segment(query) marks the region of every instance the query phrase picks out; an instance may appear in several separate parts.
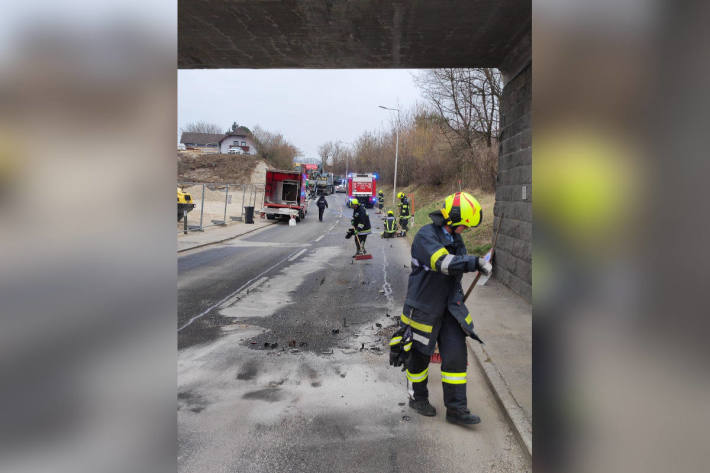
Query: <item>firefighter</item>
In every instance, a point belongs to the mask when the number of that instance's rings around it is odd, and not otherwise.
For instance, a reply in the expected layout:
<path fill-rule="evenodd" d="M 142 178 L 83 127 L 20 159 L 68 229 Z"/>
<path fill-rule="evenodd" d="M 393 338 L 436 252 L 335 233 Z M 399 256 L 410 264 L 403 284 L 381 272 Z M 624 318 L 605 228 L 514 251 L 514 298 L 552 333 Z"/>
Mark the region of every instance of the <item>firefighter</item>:
<path fill-rule="evenodd" d="M 406 371 L 410 407 L 423 416 L 436 416 L 436 409 L 429 403 L 427 385 L 429 361 L 437 342 L 442 360 L 441 371 L 447 422 L 464 425 L 477 424 L 481 419 L 468 410 L 466 397 L 467 335 L 481 342 L 474 330 L 472 318 L 463 302 L 464 297 L 461 283 L 462 273 L 476 271 L 489 275 L 493 267 L 485 259 L 467 254 L 461 235 L 466 229 L 478 226 L 482 218 L 481 207 L 475 198 L 468 193 L 458 192 L 447 197 L 443 208 L 428 215 L 433 222 L 422 227 L 415 237 L 411 247 L 412 271 L 409 277 L 406 299 L 400 321 L 400 328 L 390 342 L 390 364 L 403 367 Z"/>
<path fill-rule="evenodd" d="M 316 203 L 318 207 L 319 213 L 319 221 L 323 222 L 323 217 L 324 209 L 328 207 L 328 204 L 323 194 L 322 193 Z"/>
<path fill-rule="evenodd" d="M 381 213 L 383 209 L 384 203 L 384 194 L 382 190 L 381 189 L 378 193 L 378 205 L 379 213 Z"/>
<path fill-rule="evenodd" d="M 346 236 L 347 239 L 354 235 L 358 237 L 355 239 L 356 249 L 356 253 L 353 257 L 366 253 L 365 248 L 365 242 L 368 236 L 371 232 L 371 224 L 364 205 L 360 205 L 358 199 L 351 199 L 351 205 L 354 210 L 351 222 L 352 227 Z"/>
<path fill-rule="evenodd" d="M 401 228 L 405 236 L 408 229 L 408 225 L 410 216 L 410 209 L 408 200 L 406 194 L 402 192 L 398 193 L 398 195 L 400 202 L 398 205 L 400 211 L 399 224 Z"/>
<path fill-rule="evenodd" d="M 387 212 L 387 216 L 384 223 L 384 230 L 382 234 L 382 238 L 391 238 L 395 237 L 398 229 L 394 213 L 391 209 Z"/>

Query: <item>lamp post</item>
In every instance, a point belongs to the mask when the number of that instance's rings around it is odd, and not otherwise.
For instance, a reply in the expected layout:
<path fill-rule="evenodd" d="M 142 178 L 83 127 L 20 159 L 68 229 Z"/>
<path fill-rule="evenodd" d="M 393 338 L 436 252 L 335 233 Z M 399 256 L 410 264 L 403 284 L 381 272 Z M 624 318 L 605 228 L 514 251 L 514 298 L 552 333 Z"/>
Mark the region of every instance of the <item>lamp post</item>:
<path fill-rule="evenodd" d="M 399 109 L 394 108 L 390 108 L 379 105 L 378 107 L 390 111 L 397 111 L 396 141 L 396 150 L 395 159 L 394 180 L 392 202 L 393 207 L 395 204 L 396 189 L 397 177 L 398 150 L 399 136 L 399 127 L 400 123 L 399 116 Z"/>

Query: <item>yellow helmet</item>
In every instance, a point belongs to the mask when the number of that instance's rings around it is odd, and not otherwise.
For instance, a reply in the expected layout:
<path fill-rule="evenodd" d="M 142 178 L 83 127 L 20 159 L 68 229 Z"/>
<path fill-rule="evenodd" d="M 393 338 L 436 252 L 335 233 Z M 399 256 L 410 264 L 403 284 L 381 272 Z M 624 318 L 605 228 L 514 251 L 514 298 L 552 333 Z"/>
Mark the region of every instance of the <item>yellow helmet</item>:
<path fill-rule="evenodd" d="M 351 205 L 356 206 L 360 205 L 359 204 L 359 202 L 357 198 L 353 198 L 351 201 Z"/>
<path fill-rule="evenodd" d="M 482 212 L 481 207 L 477 200 L 470 194 L 463 192 L 458 192 L 447 197 L 445 201 L 445 207 L 440 210 L 445 219 L 445 224 L 452 226 L 464 225 L 470 228 L 478 226 L 482 219 Z"/>
<path fill-rule="evenodd" d="M 402 192 L 400 192 L 397 194 L 397 198 L 401 199 L 401 198 L 405 196 L 406 195 Z"/>
<path fill-rule="evenodd" d="M 390 210 L 387 212 L 388 216 L 394 216 L 394 212 L 391 210 Z"/>

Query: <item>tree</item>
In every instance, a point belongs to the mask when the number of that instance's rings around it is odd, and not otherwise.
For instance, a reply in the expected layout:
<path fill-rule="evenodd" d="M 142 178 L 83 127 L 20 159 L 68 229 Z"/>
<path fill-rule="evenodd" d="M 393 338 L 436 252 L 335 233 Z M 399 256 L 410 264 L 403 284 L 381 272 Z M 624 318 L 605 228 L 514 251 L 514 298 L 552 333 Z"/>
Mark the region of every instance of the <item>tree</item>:
<path fill-rule="evenodd" d="M 502 83 L 499 71 L 489 68 L 443 68 L 428 70 L 414 77 L 415 82 L 429 102 L 442 126 L 453 153 L 455 164 L 461 176 L 472 175 L 477 184 L 487 189 L 494 188 L 497 169 L 497 139 L 499 131 L 500 103 L 502 96 Z"/>
<path fill-rule="evenodd" d="M 294 158 L 301 155 L 300 150 L 290 143 L 286 141 L 282 134 L 277 134 L 269 132 L 257 126 L 253 130 L 252 134 L 256 145 L 258 156 L 278 168 L 283 169 L 292 169 Z"/>
<path fill-rule="evenodd" d="M 471 147 L 476 140 L 483 140 L 488 147 L 492 147 L 495 136 L 497 138 L 499 123 L 499 106 L 502 95 L 502 85 L 500 73 L 496 69 L 486 68 L 469 68 L 465 69 L 449 68 L 427 70 L 415 77 L 415 82 L 435 109 L 444 124 L 463 141 Z"/>
<path fill-rule="evenodd" d="M 238 125 L 236 121 L 231 125 L 231 129 L 227 130 L 227 134 L 231 134 L 229 133 L 235 134 L 239 128 L 241 128 L 247 132 L 246 134 L 248 135 L 252 135 L 252 131 L 247 127 L 242 125 Z"/>
<path fill-rule="evenodd" d="M 340 161 L 341 156 L 345 150 L 340 143 L 336 142 L 328 141 L 320 146 L 318 152 L 321 159 L 321 166 L 324 171 L 329 164 L 332 170 L 334 169 L 336 162 Z"/>
<path fill-rule="evenodd" d="M 199 133 L 222 134 L 222 129 L 218 125 L 211 123 L 203 121 L 198 121 L 194 122 L 190 122 L 180 130 L 184 133 Z"/>

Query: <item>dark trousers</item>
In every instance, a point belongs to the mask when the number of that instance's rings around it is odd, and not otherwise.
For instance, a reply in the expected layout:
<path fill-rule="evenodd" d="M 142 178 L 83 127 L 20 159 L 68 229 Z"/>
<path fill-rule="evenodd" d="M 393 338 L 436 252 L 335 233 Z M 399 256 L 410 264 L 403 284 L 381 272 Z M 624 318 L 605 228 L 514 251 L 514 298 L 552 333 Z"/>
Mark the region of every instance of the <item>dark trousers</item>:
<path fill-rule="evenodd" d="M 357 235 L 355 239 L 356 248 L 357 252 L 360 252 L 362 246 L 364 249 L 364 245 L 367 238 L 367 234 L 363 234 L 365 235 Z"/>
<path fill-rule="evenodd" d="M 322 221 L 323 219 L 323 215 L 325 207 L 319 207 L 319 221 Z"/>
<path fill-rule="evenodd" d="M 399 222 L 400 226 L 403 231 L 407 231 L 407 229 L 409 221 L 409 217 L 408 216 L 404 217 L 401 216 Z"/>
<path fill-rule="evenodd" d="M 438 346 L 442 361 L 441 366 L 444 403 L 447 408 L 452 409 L 467 408 L 467 403 L 465 381 L 461 384 L 455 382 L 463 376 L 464 381 L 467 365 L 467 357 L 466 336 L 455 319 L 447 312 L 442 321 L 442 325 L 437 338 Z M 421 354 L 417 349 L 412 349 L 407 370 L 414 375 L 424 372 L 429 367 L 430 355 Z M 409 389 L 415 400 L 428 399 L 427 376 L 421 382 L 408 382 Z"/>

